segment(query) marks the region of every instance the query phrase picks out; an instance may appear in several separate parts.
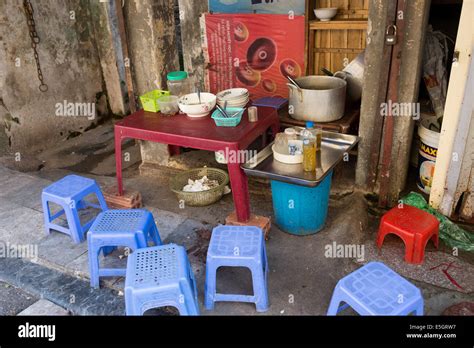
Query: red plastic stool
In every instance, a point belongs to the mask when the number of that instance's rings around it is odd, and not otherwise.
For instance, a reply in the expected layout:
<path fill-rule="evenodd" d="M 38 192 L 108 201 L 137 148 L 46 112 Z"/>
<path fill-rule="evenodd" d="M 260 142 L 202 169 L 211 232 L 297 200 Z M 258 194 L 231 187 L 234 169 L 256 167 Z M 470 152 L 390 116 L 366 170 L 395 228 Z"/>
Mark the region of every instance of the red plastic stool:
<path fill-rule="evenodd" d="M 422 210 L 405 204 L 403 208 L 395 207 L 382 217 L 377 239 L 377 248 L 381 248 L 386 235 L 391 234 L 398 235 L 404 242 L 406 247 L 405 258 L 405 262 L 413 264 L 419 264 L 423 262 L 425 248 L 429 240 L 432 239 L 437 249 L 439 244 L 439 221 L 432 215 Z"/>

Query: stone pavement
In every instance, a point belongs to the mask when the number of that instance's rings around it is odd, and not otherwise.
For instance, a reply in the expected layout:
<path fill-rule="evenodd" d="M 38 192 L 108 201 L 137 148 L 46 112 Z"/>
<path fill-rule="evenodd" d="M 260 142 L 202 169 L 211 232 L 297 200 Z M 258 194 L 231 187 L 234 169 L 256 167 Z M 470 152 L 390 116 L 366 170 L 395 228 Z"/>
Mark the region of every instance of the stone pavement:
<path fill-rule="evenodd" d="M 115 291 L 108 288 L 104 288 L 99 290 L 91 289 L 88 282 L 70 275 L 23 259 L 11 258 L 2 258 L 0 261 L 0 279 L 38 298 L 44 298 L 64 308 L 75 315 L 122 315 L 124 312 L 124 304 L 123 297 Z"/>
<path fill-rule="evenodd" d="M 38 297 L 19 288 L 5 282 L 0 281 L 0 316 L 12 316 L 16 315 L 21 316 L 60 316 L 69 315 L 69 312 L 65 309 L 45 299 L 38 299 Z"/>
<path fill-rule="evenodd" d="M 11 316 L 16 315 L 24 309 L 30 306 L 35 303 L 38 299 L 34 296 L 28 293 L 23 290 L 13 286 L 12 285 L 2 281 L 0 281 L 0 316 Z"/>
<path fill-rule="evenodd" d="M 41 299 L 36 302 L 18 314 L 18 316 L 64 316 L 69 315 L 69 312 L 63 308 L 45 299 Z"/>

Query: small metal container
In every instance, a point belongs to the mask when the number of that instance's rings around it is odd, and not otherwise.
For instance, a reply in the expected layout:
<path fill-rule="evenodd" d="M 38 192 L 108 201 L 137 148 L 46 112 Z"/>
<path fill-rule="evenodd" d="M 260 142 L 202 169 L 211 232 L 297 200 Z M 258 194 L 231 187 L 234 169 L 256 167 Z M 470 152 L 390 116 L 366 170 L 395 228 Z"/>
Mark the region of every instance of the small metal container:
<path fill-rule="evenodd" d="M 258 108 L 254 106 L 248 108 L 248 112 L 249 122 L 253 123 L 258 122 Z"/>

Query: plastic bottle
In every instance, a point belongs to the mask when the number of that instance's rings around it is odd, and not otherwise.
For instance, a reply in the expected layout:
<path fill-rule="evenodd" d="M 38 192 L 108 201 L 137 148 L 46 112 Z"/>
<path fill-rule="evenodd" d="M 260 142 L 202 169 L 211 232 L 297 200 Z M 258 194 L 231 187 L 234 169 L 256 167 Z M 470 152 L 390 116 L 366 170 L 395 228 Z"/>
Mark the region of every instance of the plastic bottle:
<path fill-rule="evenodd" d="M 306 129 L 302 132 L 303 144 L 303 166 L 305 172 L 312 172 L 316 170 L 316 139 L 314 126 L 314 122 L 307 122 Z"/>

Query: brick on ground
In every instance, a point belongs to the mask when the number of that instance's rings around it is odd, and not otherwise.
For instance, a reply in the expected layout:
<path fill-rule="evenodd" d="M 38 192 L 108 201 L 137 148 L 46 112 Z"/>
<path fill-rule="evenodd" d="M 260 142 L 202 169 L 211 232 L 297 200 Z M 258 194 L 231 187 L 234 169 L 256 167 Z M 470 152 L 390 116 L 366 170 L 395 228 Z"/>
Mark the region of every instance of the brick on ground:
<path fill-rule="evenodd" d="M 244 223 L 238 221 L 235 211 L 226 218 L 226 225 L 235 226 L 255 226 L 260 228 L 264 231 L 265 240 L 269 240 L 269 234 L 271 227 L 271 222 L 270 218 L 262 216 L 254 215 L 252 214 L 249 221 Z"/>
<path fill-rule="evenodd" d="M 140 192 L 127 192 L 126 190 L 122 196 L 119 195 L 116 187 L 106 187 L 103 191 L 104 197 L 106 201 L 109 208 L 116 209 L 135 209 L 143 207 L 142 201 L 142 197 Z"/>

